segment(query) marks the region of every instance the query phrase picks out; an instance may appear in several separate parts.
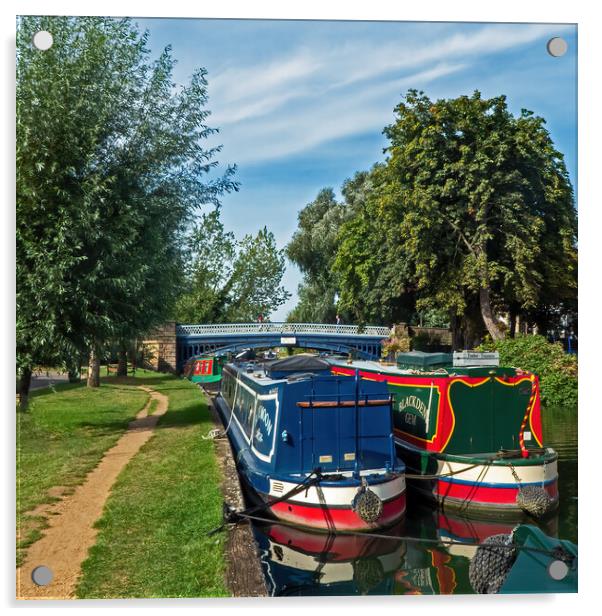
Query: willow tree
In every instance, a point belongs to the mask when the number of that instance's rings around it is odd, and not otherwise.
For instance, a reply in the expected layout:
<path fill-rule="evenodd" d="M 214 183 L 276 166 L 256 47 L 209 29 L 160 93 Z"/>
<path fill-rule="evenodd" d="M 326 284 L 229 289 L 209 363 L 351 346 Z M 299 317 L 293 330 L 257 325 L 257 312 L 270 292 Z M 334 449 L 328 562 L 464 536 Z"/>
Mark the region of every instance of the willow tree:
<path fill-rule="evenodd" d="M 285 267 L 284 251 L 277 247 L 274 235 L 265 226 L 254 235 L 248 234 L 238 242 L 232 232 L 226 231 L 220 219 L 220 212 L 218 207 L 203 216 L 187 239 L 187 250 L 188 258 L 182 290 L 177 302 L 174 314 L 176 320 L 186 323 L 214 323 L 255 321 L 261 313 L 265 319 L 288 299 L 289 294 L 282 284 Z"/>
<path fill-rule="evenodd" d="M 396 109 L 396 121 L 384 131 L 389 140 L 378 205 L 383 220 L 392 225 L 402 239 L 403 259 L 411 263 L 415 278 L 418 308 L 447 309 L 453 317 L 463 315 L 474 298 L 477 302 L 483 322 L 493 340 L 503 338 L 504 334 L 495 309 L 507 311 L 510 304 L 525 312 L 535 309 L 540 302 L 566 299 L 576 295 L 576 216 L 572 189 L 562 155 L 555 147 L 543 119 L 526 110 L 515 116 L 508 110 L 505 96 L 483 99 L 479 92 L 454 99 L 431 101 L 425 94 L 410 90 Z"/>
<path fill-rule="evenodd" d="M 33 366 L 38 362 L 68 363 L 74 355 L 90 352 L 91 386 L 98 383 L 98 356 L 107 341 L 128 339 L 168 316 L 178 290 L 182 238 L 196 211 L 206 202 L 215 205 L 221 192 L 236 188 L 229 169 L 214 181 L 206 179 L 219 148 L 203 147 L 202 141 L 215 132 L 207 126 L 206 71 L 198 68 L 185 86 L 175 86 L 172 77 L 174 62 L 168 47 L 154 60 L 150 58 L 147 33 L 141 33 L 132 20 L 89 17 L 23 17 L 17 24 L 17 362 L 25 393 Z M 49 30 L 55 42 L 46 52 L 36 49 L 31 43 L 34 32 Z"/>

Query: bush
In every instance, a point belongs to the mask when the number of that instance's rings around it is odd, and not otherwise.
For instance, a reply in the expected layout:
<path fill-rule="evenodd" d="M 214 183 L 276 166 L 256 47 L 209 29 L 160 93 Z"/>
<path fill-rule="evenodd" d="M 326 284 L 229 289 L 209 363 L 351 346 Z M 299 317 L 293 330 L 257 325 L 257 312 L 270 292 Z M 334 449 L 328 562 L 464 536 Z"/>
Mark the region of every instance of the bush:
<path fill-rule="evenodd" d="M 410 351 L 410 339 L 406 335 L 401 337 L 393 337 L 386 340 L 382 342 L 382 351 L 381 356 L 386 359 L 396 355 L 397 353 L 402 352 L 406 352 Z"/>
<path fill-rule="evenodd" d="M 484 351 L 498 351 L 500 356 L 500 364 L 517 367 L 533 372 L 540 377 L 540 386 L 542 403 L 549 406 L 576 406 L 578 396 L 577 363 L 577 356 L 566 354 L 560 343 L 550 343 L 545 337 L 537 335 L 518 335 L 514 338 L 507 338 L 498 342 L 488 341 L 484 342 L 477 350 Z"/>

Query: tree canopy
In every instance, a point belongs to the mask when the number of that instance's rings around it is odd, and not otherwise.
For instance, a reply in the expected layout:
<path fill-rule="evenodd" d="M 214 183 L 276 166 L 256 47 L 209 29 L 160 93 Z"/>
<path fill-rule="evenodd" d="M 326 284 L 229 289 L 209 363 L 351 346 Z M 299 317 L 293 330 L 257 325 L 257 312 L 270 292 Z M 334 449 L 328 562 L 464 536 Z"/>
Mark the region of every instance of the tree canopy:
<path fill-rule="evenodd" d="M 304 286 L 325 278 L 336 283 L 341 306 L 360 321 L 398 322 L 416 318 L 416 314 L 440 324 L 446 313 L 454 331 L 464 334 L 456 346 L 474 346 L 486 330 L 493 339 L 503 338 L 505 328 L 497 316 L 502 313 L 544 323 L 561 305 L 570 310 L 576 304 L 576 215 L 572 188 L 561 153 L 555 147 L 543 119 L 524 109 L 516 116 L 509 112 L 505 96 L 484 99 L 478 91 L 469 96 L 433 101 L 423 93 L 411 89 L 395 109 L 396 121 L 383 130 L 389 141 L 385 161 L 345 182 L 343 214 L 329 234 L 328 260 L 316 252 L 315 269 L 308 268 L 299 249 L 312 243 L 298 239 L 324 236 L 316 222 L 310 232 L 301 216 L 291 255 L 305 274 Z M 300 308 L 309 296 L 302 286 Z"/>
<path fill-rule="evenodd" d="M 216 323 L 244 321 L 255 321 L 261 313 L 265 319 L 289 298 L 289 294 L 281 284 L 285 269 L 284 251 L 277 248 L 274 236 L 264 227 L 255 235 L 247 235 L 238 243 L 232 232 L 226 232 L 219 216 L 219 208 L 204 215 L 188 239 L 188 263 L 183 287 L 184 291 L 179 298 L 174 313 L 177 321 L 189 323 Z"/>
<path fill-rule="evenodd" d="M 508 111 L 505 96 L 484 100 L 479 92 L 455 99 L 432 101 L 422 93 L 410 91 L 396 109 L 397 121 L 384 130 L 390 142 L 384 173 L 386 189 L 381 206 L 404 239 L 404 253 L 414 267 L 419 306 L 445 308 L 455 316 L 463 314 L 472 298 L 477 296 L 482 320 L 493 339 L 504 337 L 494 310 L 507 310 L 513 305 L 524 311 L 533 310 L 541 301 L 553 296 L 556 301 L 576 293 L 576 219 L 572 189 L 561 153 L 556 150 L 542 119 L 523 109 L 517 118 Z"/>
<path fill-rule="evenodd" d="M 131 337 L 168 317 L 180 288 L 183 239 L 194 216 L 204 204 L 215 207 L 222 192 L 238 189 L 230 168 L 212 181 L 208 175 L 215 165 L 219 147 L 203 147 L 203 141 L 216 131 L 207 125 L 206 70 L 198 68 L 185 86 L 177 86 L 172 79 L 174 62 L 169 46 L 155 60 L 151 60 L 147 33 L 141 33 L 132 20 L 91 17 L 22 17 L 17 24 L 17 366 L 26 372 L 38 362 L 67 363 L 73 355 L 97 347 L 110 340 Z M 51 31 L 55 43 L 43 52 L 32 46 L 32 35 L 39 30 Z"/>

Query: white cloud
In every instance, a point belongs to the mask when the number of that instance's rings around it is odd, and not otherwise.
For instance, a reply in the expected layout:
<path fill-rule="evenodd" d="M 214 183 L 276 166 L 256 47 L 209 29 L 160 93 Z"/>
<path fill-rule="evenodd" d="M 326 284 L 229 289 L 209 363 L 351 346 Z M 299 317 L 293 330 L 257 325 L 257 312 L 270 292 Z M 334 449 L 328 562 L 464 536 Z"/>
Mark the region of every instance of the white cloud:
<path fill-rule="evenodd" d="M 464 68 L 463 64 L 441 64 L 432 68 L 397 79 L 391 79 L 381 83 L 371 84 L 340 96 L 318 95 L 307 99 L 301 107 L 266 117 L 266 121 L 241 122 L 230 130 L 223 130 L 218 137 L 224 145 L 224 152 L 235 152 L 237 163 L 251 162 L 255 163 L 276 158 L 280 158 L 311 149 L 324 142 L 354 134 L 360 134 L 372 130 L 381 130 L 385 124 L 393 119 L 393 107 L 404 89 L 411 86 L 421 86 L 439 77 L 459 71 Z"/>
<path fill-rule="evenodd" d="M 477 30 L 465 31 L 437 39 L 400 37 L 396 40 L 371 40 L 313 42 L 289 52 L 280 59 L 261 63 L 232 65 L 210 78 L 209 90 L 213 114 L 211 124 L 220 127 L 219 141 L 228 157 L 240 163 L 257 162 L 283 157 L 310 149 L 324 142 L 374 129 L 378 130 L 391 120 L 393 107 L 399 100 L 401 92 L 410 87 L 420 87 L 439 78 L 462 70 L 477 58 L 530 43 L 551 33 L 562 31 L 558 26 L 527 24 L 523 25 L 485 25 Z"/>

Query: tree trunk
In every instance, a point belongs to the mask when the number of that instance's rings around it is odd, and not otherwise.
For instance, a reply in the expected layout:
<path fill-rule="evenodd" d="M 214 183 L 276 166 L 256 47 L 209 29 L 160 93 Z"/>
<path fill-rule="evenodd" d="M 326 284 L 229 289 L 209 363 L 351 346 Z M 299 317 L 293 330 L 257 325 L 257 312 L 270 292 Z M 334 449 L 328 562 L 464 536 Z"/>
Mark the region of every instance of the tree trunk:
<path fill-rule="evenodd" d="M 31 382 L 32 372 L 31 368 L 26 368 L 21 370 L 19 381 L 19 411 L 26 411 L 28 407 L 29 399 L 29 391 Z"/>
<path fill-rule="evenodd" d="M 491 308 L 489 287 L 481 287 L 479 294 L 481 313 L 484 323 L 489 333 L 494 341 L 504 339 L 504 333 L 499 326 L 494 316 Z"/>
<path fill-rule="evenodd" d="M 515 312 L 511 311 L 510 310 L 509 317 L 509 336 L 510 338 L 514 338 L 516 333 L 516 326 L 517 316 Z"/>
<path fill-rule="evenodd" d="M 88 387 L 100 387 L 100 359 L 96 348 L 92 347 L 90 352 L 89 361 L 87 383 Z"/>
<path fill-rule="evenodd" d="M 133 374 L 135 375 L 137 367 L 137 342 L 134 342 L 134 344 L 130 349 L 130 361 L 132 368 Z"/>
<path fill-rule="evenodd" d="M 125 346 L 119 350 L 117 376 L 127 377 L 127 351 Z"/>
<path fill-rule="evenodd" d="M 461 327 L 460 320 L 454 313 L 450 317 L 450 324 L 452 343 L 452 351 L 456 351 L 463 350 L 462 337 L 462 331 Z"/>
<path fill-rule="evenodd" d="M 81 380 L 81 368 L 79 369 L 75 369 L 75 368 L 68 371 L 68 379 L 69 383 L 79 383 Z"/>

